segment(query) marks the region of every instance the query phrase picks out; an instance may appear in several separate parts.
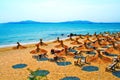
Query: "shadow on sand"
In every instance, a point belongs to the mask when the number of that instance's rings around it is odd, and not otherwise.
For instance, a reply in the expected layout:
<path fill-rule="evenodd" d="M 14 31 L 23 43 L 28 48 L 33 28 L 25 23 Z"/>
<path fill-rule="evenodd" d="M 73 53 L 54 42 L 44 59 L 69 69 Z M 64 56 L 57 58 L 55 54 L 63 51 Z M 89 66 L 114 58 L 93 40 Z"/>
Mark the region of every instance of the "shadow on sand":
<path fill-rule="evenodd" d="M 49 59 L 45 57 L 43 58 L 37 59 L 37 61 L 47 61 Z"/>
<path fill-rule="evenodd" d="M 56 62 L 56 64 L 60 66 L 64 66 L 71 65 L 73 63 L 66 61 L 68 62 Z"/>
<path fill-rule="evenodd" d="M 120 78 L 120 71 L 116 71 L 112 72 L 113 75 L 119 78 Z"/>
<path fill-rule="evenodd" d="M 65 77 L 59 80 L 80 80 L 78 77 L 70 76 L 66 77 Z"/>
<path fill-rule="evenodd" d="M 85 66 L 81 69 L 88 72 L 98 71 L 100 69 L 98 67 L 94 66 Z"/>
<path fill-rule="evenodd" d="M 17 65 L 13 65 L 12 68 L 16 69 L 23 68 L 24 68 L 28 65 L 26 64 L 15 64 Z"/>
<path fill-rule="evenodd" d="M 47 70 L 38 70 L 32 73 L 36 76 L 45 76 L 49 74 L 50 72 Z"/>

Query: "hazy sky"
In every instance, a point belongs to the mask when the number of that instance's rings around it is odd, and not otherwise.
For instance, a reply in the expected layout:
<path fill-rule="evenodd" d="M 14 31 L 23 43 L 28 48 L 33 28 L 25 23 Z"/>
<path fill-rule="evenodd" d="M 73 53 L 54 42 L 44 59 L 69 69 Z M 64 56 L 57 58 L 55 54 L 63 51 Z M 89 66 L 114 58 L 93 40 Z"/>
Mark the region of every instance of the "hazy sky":
<path fill-rule="evenodd" d="M 5 22 L 17 21 L 28 20 L 32 20 L 46 22 L 55 22 L 64 21 L 81 20 L 86 20 L 98 22 L 120 22 L 120 0 L 0 0 L 0 23 Z"/>

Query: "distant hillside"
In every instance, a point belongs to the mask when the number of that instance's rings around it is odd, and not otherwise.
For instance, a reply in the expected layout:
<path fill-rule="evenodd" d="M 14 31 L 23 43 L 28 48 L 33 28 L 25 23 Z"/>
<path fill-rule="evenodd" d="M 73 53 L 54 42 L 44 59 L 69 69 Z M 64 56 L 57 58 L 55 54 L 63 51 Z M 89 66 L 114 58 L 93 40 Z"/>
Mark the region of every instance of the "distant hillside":
<path fill-rule="evenodd" d="M 94 23 L 89 21 L 66 21 L 66 22 L 37 22 L 38 21 L 26 20 L 26 21 L 20 21 L 20 22 L 9 22 L 7 24 L 46 24 L 46 23 L 49 23 L 50 24 L 50 23 L 52 24 L 52 23 L 63 23 L 64 24 L 64 23 L 69 23 L 70 24 L 70 23 L 73 24 L 74 23 L 76 24 L 76 23 L 82 23 L 83 24 L 83 23 Z M 6 24 L 6 23 L 5 24 Z"/>
<path fill-rule="evenodd" d="M 8 22 L 8 24 L 34 24 L 32 23 L 37 24 L 42 23 L 40 22 L 30 20 L 26 20 L 26 21 L 14 22 Z"/>
<path fill-rule="evenodd" d="M 107 23 L 120 23 L 120 22 L 98 22 L 84 21 L 78 20 L 74 21 L 70 21 L 62 22 L 41 22 L 29 20 L 25 20 L 27 21 L 14 22 L 2 23 L 5 24 L 60 24 L 58 23 L 62 24 L 60 23 L 65 24 L 87 24 L 98 23 L 102 24 Z"/>
<path fill-rule="evenodd" d="M 59 23 L 70 23 L 75 24 L 73 23 L 78 24 L 86 24 L 95 23 L 90 21 L 86 21 L 76 20 L 78 21 L 73 21 L 61 22 Z"/>

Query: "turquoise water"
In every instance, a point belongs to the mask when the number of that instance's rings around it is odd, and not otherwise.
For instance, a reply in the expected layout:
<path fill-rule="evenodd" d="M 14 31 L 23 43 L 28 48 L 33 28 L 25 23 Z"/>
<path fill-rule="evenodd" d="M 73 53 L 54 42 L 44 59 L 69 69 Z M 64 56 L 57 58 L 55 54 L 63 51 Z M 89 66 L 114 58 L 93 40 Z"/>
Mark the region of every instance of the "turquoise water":
<path fill-rule="evenodd" d="M 42 38 L 43 40 L 44 41 L 53 40 L 57 38 L 55 37 L 66 38 L 67 35 L 71 33 L 82 34 L 87 34 L 89 32 L 91 34 L 93 34 L 95 32 L 99 33 L 100 32 L 108 31 L 113 32 L 120 32 L 120 24 L 66 24 L 60 23 L 62 24 L 58 23 L 60 24 L 0 24 L 0 47 L 14 45 L 19 41 L 21 43 L 26 43 L 39 42 L 39 39 Z M 64 36 L 63 36 L 60 34 L 64 34 Z"/>

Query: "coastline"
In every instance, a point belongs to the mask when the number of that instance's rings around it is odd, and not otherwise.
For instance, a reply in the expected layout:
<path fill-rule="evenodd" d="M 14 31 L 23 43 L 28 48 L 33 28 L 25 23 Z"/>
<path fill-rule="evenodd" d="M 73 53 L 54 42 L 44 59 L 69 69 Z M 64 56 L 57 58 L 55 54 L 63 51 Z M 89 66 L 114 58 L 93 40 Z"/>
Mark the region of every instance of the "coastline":
<path fill-rule="evenodd" d="M 11 44 L 13 45 L 8 45 L 0 46 L 0 52 L 6 51 L 13 50 L 12 48 L 16 46 L 18 44 Z M 36 47 L 35 46 L 35 44 L 39 43 L 37 42 L 29 42 L 27 43 L 21 43 L 22 45 L 28 48 Z M 53 43 L 53 41 L 57 40 L 55 39 L 47 41 L 43 41 L 47 44 Z M 59 39 L 64 41 L 67 39 L 68 39 L 68 37 L 66 38 Z"/>
<path fill-rule="evenodd" d="M 50 72 L 47 77 L 50 80 L 59 80 L 67 76 L 74 76 L 80 78 L 80 80 L 100 80 L 98 79 L 105 80 L 119 80 L 120 78 L 115 76 L 111 73 L 105 71 L 105 68 L 111 63 L 102 63 L 98 62 L 101 59 L 97 57 L 98 58 L 97 62 L 92 62 L 90 65 L 84 65 L 87 66 L 93 66 L 98 67 L 98 71 L 89 72 L 85 71 L 82 70 L 82 67 L 75 66 L 74 63 L 77 59 L 74 59 L 73 56 L 64 56 L 67 57 L 66 60 L 66 61 L 71 62 L 71 64 L 66 66 L 60 66 L 56 64 L 58 63 L 47 61 L 39 61 L 34 58 L 33 59 L 33 54 L 30 54 L 30 51 L 36 49 L 36 47 L 34 43 L 31 44 L 21 44 L 26 47 L 28 48 L 24 49 L 13 49 L 11 48 L 15 46 L 9 47 L 0 48 L 0 76 L 1 74 L 0 79 L 3 80 L 9 80 L 7 79 L 16 80 L 26 80 L 28 77 L 30 73 L 26 70 L 29 68 L 33 70 L 34 71 L 39 68 L 42 70 L 48 70 Z M 57 40 L 55 38 L 54 40 L 46 41 L 42 41 L 49 45 L 45 46 L 41 46 L 39 47 L 48 51 L 47 55 L 48 53 L 49 58 L 53 58 L 55 56 L 50 53 L 51 49 L 55 47 L 57 45 L 59 45 L 59 43 L 54 43 L 53 41 Z M 28 65 L 24 68 L 20 69 L 15 69 L 11 66 L 13 66 L 17 64 L 25 64 Z M 64 44 L 70 47 L 71 46 L 71 42 L 73 42 L 74 41 L 67 40 L 65 40 L 69 38 L 65 38 L 61 40 L 63 40 Z M 76 39 L 76 36 L 72 38 L 75 39 Z M 86 39 L 88 38 L 84 37 L 86 41 Z M 78 40 L 81 41 L 81 40 L 82 39 Z M 86 57 L 86 54 L 85 55 Z"/>

